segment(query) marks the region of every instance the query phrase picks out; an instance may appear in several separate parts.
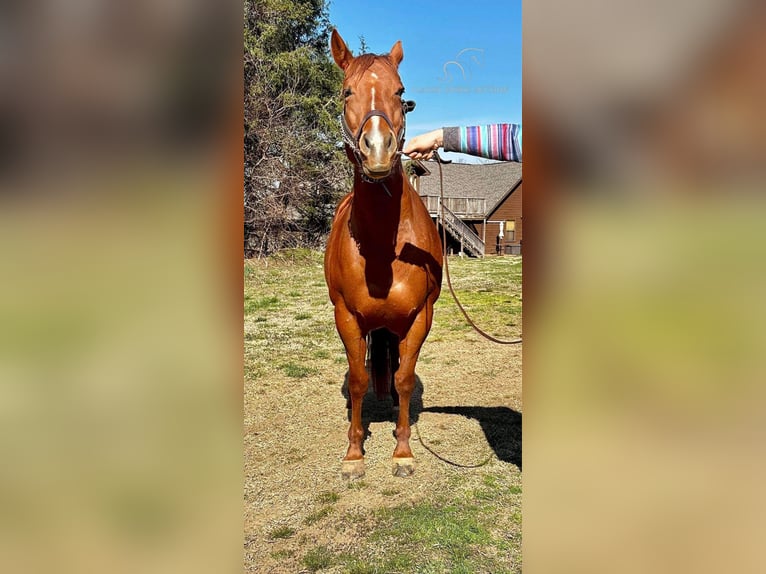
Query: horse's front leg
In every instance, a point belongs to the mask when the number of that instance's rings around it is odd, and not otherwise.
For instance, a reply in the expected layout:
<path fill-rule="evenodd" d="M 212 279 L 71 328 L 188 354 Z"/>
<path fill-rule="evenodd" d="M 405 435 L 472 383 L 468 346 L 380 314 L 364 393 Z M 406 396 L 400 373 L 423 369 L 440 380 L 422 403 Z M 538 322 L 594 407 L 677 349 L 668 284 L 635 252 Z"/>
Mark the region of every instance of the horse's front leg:
<path fill-rule="evenodd" d="M 342 463 L 342 478 L 347 479 L 361 478 L 365 472 L 364 463 L 363 442 L 365 433 L 362 424 L 362 404 L 368 388 L 368 375 L 365 368 L 366 350 L 366 341 L 362 334 L 355 317 L 346 307 L 342 300 L 335 305 L 335 317 L 337 329 L 345 348 L 349 367 L 348 388 L 351 405 L 351 422 L 348 433 L 349 444 L 347 452 Z"/>
<path fill-rule="evenodd" d="M 410 401 L 415 385 L 415 368 L 421 347 L 431 327 L 433 310 L 433 304 L 429 301 L 417 316 L 406 336 L 400 342 L 399 347 L 400 361 L 399 368 L 395 375 L 395 388 L 399 396 L 399 414 L 395 434 L 397 443 L 393 456 L 392 472 L 394 476 L 403 477 L 411 475 L 414 471 L 414 459 L 409 443 L 411 433 L 410 424 Z"/>

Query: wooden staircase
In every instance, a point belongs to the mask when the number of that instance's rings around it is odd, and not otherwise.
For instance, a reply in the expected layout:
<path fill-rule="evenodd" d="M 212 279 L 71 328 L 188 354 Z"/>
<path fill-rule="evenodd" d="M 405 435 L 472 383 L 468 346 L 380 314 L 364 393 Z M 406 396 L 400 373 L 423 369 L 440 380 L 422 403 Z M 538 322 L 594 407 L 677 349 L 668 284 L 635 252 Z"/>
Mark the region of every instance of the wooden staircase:
<path fill-rule="evenodd" d="M 435 215 L 437 223 L 441 224 L 454 239 L 460 242 L 461 250 L 468 254 L 476 257 L 483 258 L 485 253 L 485 244 L 479 236 L 453 212 L 445 206 L 435 210 Z"/>

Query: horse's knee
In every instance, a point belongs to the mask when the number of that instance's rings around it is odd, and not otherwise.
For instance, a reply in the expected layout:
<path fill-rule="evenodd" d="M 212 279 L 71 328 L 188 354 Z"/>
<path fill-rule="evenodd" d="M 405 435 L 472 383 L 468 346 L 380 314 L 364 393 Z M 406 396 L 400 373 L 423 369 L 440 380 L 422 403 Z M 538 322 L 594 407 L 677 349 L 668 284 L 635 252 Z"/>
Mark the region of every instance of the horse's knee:
<path fill-rule="evenodd" d="M 367 391 L 368 387 L 368 383 L 364 382 L 354 386 L 349 385 L 349 401 L 353 402 L 358 401 L 362 401 Z"/>
<path fill-rule="evenodd" d="M 397 376 L 395 376 L 394 385 L 395 389 L 400 397 L 409 398 L 414 388 L 414 376 L 405 376 L 407 375 L 399 376 L 397 372 Z"/>

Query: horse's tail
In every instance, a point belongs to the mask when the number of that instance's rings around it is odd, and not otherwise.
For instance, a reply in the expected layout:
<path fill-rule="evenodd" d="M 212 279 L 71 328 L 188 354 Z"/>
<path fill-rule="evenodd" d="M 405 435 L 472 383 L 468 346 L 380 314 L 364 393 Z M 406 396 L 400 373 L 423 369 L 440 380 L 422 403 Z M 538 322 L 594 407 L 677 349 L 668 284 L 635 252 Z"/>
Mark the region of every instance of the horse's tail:
<path fill-rule="evenodd" d="M 374 389 L 378 399 L 382 399 L 392 393 L 394 374 L 398 368 L 399 363 L 398 342 L 398 337 L 386 329 L 379 329 L 369 333 L 368 342 L 370 375 L 372 379 Z"/>

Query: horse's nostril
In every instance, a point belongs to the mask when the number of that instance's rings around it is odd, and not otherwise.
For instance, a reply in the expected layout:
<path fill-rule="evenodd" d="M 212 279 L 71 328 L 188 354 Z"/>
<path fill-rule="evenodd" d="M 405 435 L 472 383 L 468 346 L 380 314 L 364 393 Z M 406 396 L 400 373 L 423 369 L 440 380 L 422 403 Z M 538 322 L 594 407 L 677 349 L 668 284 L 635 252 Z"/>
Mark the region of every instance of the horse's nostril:
<path fill-rule="evenodd" d="M 363 137 L 363 144 L 365 148 L 369 149 L 370 147 L 370 142 L 367 135 L 365 134 Z"/>
<path fill-rule="evenodd" d="M 386 138 L 385 140 L 385 144 L 386 148 L 391 149 L 393 144 L 393 137 L 390 133 Z"/>

